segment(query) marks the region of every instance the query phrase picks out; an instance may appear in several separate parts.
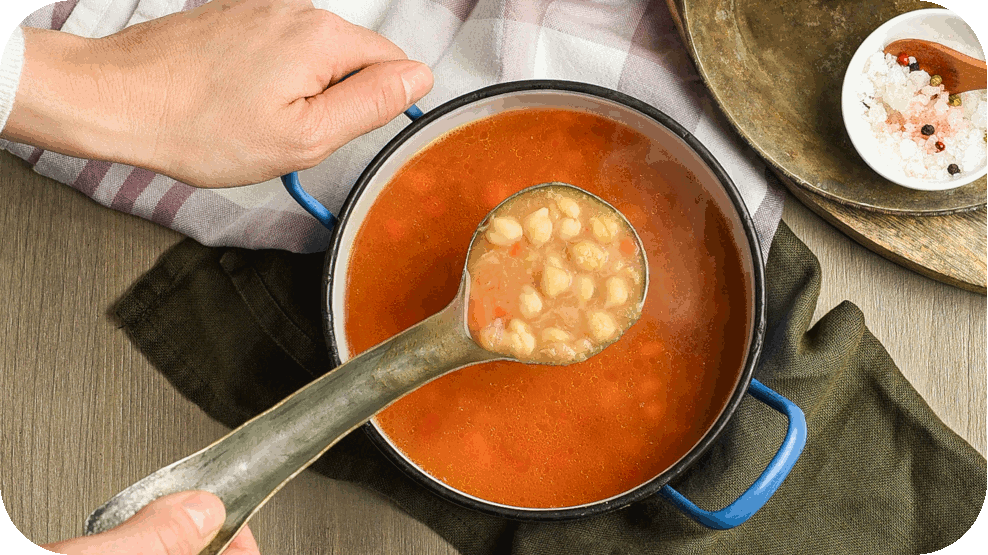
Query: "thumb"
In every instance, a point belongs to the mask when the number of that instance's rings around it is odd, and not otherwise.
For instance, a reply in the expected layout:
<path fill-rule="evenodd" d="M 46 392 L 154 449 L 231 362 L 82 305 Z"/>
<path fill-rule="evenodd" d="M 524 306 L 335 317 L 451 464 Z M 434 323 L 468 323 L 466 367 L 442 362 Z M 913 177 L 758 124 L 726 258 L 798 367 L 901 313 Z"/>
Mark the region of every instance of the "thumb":
<path fill-rule="evenodd" d="M 322 120 L 319 128 L 327 131 L 322 144 L 328 154 L 357 137 L 388 123 L 425 95 L 433 86 L 433 77 L 431 71 L 425 64 L 409 60 L 396 60 L 373 64 L 344 80 L 333 85 L 320 94 L 310 98 L 310 106 L 313 110 L 313 116 Z"/>
<path fill-rule="evenodd" d="M 120 553 L 148 555 L 196 555 L 208 545 L 225 520 L 225 510 L 221 500 L 211 493 L 197 491 L 172 494 L 155 500 L 118 527 L 99 534 L 74 539 L 44 547 L 49 550 L 67 555 L 112 554 Z"/>

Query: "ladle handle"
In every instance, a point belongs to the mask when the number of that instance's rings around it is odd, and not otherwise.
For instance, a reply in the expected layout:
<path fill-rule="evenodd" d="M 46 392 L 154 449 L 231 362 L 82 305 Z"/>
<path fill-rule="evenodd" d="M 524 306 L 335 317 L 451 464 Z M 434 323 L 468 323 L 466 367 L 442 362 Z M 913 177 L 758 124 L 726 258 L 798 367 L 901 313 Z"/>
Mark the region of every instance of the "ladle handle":
<path fill-rule="evenodd" d="M 367 351 L 311 383 L 204 449 L 157 471 L 124 490 L 91 514 L 86 523 L 86 534 L 98 533 L 119 525 L 153 500 L 165 495 L 190 490 L 204 490 L 219 496 L 226 508 L 226 520 L 215 538 L 200 555 L 213 555 L 221 552 L 244 526 L 252 514 L 289 480 L 313 462 L 341 438 L 397 399 L 421 385 L 454 369 L 495 358 L 470 339 L 463 324 L 463 299 L 459 297 L 441 312 Z"/>
<path fill-rule="evenodd" d="M 283 184 L 288 192 L 303 208 L 317 219 L 322 225 L 331 230 L 335 227 L 337 220 L 330 210 L 317 200 L 310 194 L 302 188 L 297 172 L 292 172 L 281 177 Z M 414 103 L 403 114 L 413 122 L 424 114 Z"/>

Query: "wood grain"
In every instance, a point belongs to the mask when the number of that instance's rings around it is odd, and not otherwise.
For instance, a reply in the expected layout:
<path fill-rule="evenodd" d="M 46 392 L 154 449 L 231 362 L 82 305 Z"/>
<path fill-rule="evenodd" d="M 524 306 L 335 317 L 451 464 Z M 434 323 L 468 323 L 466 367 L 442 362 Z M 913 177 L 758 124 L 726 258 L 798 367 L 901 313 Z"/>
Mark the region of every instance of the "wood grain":
<path fill-rule="evenodd" d="M 84 517 L 118 491 L 156 469 L 209 444 L 228 431 L 178 394 L 147 362 L 106 314 L 112 304 L 181 235 L 148 222 L 103 208 L 69 188 L 32 173 L 20 160 L 0 152 L 0 384 L 0 491 L 11 520 L 30 539 L 40 544 L 82 534 Z M 287 485 L 250 522 L 263 554 L 379 554 L 410 553 L 434 555 L 456 553 L 444 540 L 381 497 L 308 471 Z"/>
<path fill-rule="evenodd" d="M 785 205 L 783 219 L 819 259 L 823 275 L 821 292 L 813 322 L 843 301 L 850 300 L 862 309 L 868 327 L 883 344 L 901 371 L 940 418 L 984 456 L 986 452 L 986 421 L 988 386 L 986 382 L 986 314 L 988 299 L 981 294 L 962 290 L 928 278 L 897 265 L 855 243 L 813 213 L 791 195 Z"/>
<path fill-rule="evenodd" d="M 107 210 L 68 188 L 31 173 L 20 161 L 5 153 L 0 154 L 0 396 L 0 493 L 16 527 L 38 544 L 81 534 L 84 517 L 109 497 L 146 474 L 212 442 L 227 431 L 178 394 L 140 355 L 106 315 L 111 303 L 180 236 L 143 220 Z M 818 316 L 848 297 L 863 309 L 870 326 L 917 389 L 949 426 L 985 454 L 985 297 L 937 283 L 895 265 L 858 246 L 790 198 L 784 218 L 820 258 L 824 274 Z M 264 555 L 378 554 L 409 553 L 430 555 L 456 553 L 445 541 L 377 495 L 306 472 L 285 487 L 250 521 Z"/>
<path fill-rule="evenodd" d="M 677 28 L 698 71 L 724 114 L 745 140 L 769 162 L 792 194 L 856 241 L 884 257 L 928 277 L 974 292 L 986 293 L 986 237 L 985 180 L 945 193 L 917 193 L 884 181 L 855 154 L 842 125 L 836 130 L 820 121 L 840 121 L 840 117 L 819 119 L 820 114 L 840 114 L 834 107 L 846 63 L 853 51 L 848 44 L 859 44 L 864 35 L 892 16 L 922 7 L 936 7 L 907 0 L 874 4 L 867 11 L 849 7 L 845 1 L 817 5 L 796 0 L 737 4 L 711 0 L 690 4 L 680 0 L 665 0 Z M 737 71 L 746 72 L 760 61 L 774 68 L 804 68 L 786 79 L 772 71 L 769 83 L 733 74 Z M 761 51 L 751 32 L 769 19 L 773 22 L 765 36 L 781 43 Z M 803 99 L 791 117 L 780 117 L 775 111 L 792 99 Z M 799 30 L 798 41 L 775 27 L 780 21 Z M 831 21 L 843 22 L 837 29 L 827 24 L 808 27 L 809 21 Z M 727 47 L 701 49 L 701 43 L 724 41 Z M 821 31 L 833 44 L 828 45 L 813 34 Z M 919 215 L 904 215 L 910 210 L 930 213 Z M 832 178 L 822 179 L 818 173 L 832 174 Z M 962 197 L 968 199 L 955 207 L 954 202 Z M 821 52 L 825 60 L 812 61 Z M 712 9 L 719 15 L 708 17 Z M 810 17 L 791 17 L 796 13 Z M 744 64 L 736 63 L 746 55 Z M 930 208 L 940 206 L 936 214 Z"/>
<path fill-rule="evenodd" d="M 986 260 L 988 244 L 985 206 L 973 211 L 940 216 L 903 216 L 873 212 L 835 202 L 805 189 L 780 176 L 791 193 L 820 216 L 862 245 L 882 256 L 920 274 L 953 286 L 982 294 L 986 294 Z"/>
<path fill-rule="evenodd" d="M 988 71 L 985 61 L 977 59 L 935 42 L 917 39 L 903 39 L 894 41 L 885 46 L 884 53 L 897 57 L 902 53 L 915 58 L 921 69 L 934 76 L 939 75 L 945 91 L 956 94 L 984 88 Z"/>

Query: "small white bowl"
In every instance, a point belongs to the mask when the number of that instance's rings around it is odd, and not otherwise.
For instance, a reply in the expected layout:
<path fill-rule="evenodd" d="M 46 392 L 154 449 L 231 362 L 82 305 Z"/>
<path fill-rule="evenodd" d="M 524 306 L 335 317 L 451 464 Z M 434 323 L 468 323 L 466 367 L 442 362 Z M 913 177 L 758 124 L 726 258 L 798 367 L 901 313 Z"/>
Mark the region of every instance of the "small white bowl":
<path fill-rule="evenodd" d="M 896 40 L 911 38 L 934 41 L 976 58 L 985 59 L 983 50 L 973 30 L 955 13 L 944 9 L 923 9 L 906 13 L 889 20 L 869 35 L 859 47 L 849 63 L 843 82 L 841 105 L 844 123 L 853 145 L 865 162 L 878 173 L 890 181 L 909 188 L 928 191 L 948 190 L 968 184 L 988 173 L 986 165 L 964 171 L 957 177 L 946 180 L 931 180 L 907 177 L 899 169 L 880 157 L 875 137 L 859 108 L 859 101 L 856 94 L 856 84 L 860 80 L 866 61 L 871 55 L 884 49 L 886 45 Z"/>

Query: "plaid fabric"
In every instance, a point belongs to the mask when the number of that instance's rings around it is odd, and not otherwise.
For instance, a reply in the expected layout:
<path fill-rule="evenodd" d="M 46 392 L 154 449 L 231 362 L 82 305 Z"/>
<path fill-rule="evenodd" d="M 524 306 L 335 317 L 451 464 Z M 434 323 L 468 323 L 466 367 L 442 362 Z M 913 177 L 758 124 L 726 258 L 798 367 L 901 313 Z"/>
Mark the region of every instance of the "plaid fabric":
<path fill-rule="evenodd" d="M 581 81 L 616 89 L 651 104 L 674 118 L 705 144 L 733 178 L 756 222 L 766 255 L 781 216 L 783 197 L 780 188 L 768 184 L 762 163 L 721 118 L 689 59 L 664 0 L 592 3 L 575 0 L 314 0 L 315 6 L 335 12 L 349 21 L 377 31 L 403 48 L 409 57 L 429 63 L 435 74 L 435 88 L 418 104 L 424 111 L 483 86 L 513 80 L 547 78 Z M 251 186 L 224 190 L 198 189 L 144 169 L 105 161 L 79 159 L 20 144 L 3 142 L 0 146 L 26 160 L 39 173 L 69 185 L 103 205 L 166 225 L 207 245 L 284 249 L 297 252 L 313 252 L 327 249 L 330 234 L 292 200 L 277 179 Z M 27 18 L 25 25 L 56 29 L 89 37 L 107 36 L 127 26 L 202 5 L 206 0 L 69 0 L 44 7 Z M 299 174 L 305 189 L 336 213 L 354 182 L 371 158 L 408 122 L 399 117 L 386 126 L 349 143 L 319 165 Z"/>

